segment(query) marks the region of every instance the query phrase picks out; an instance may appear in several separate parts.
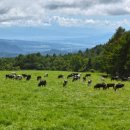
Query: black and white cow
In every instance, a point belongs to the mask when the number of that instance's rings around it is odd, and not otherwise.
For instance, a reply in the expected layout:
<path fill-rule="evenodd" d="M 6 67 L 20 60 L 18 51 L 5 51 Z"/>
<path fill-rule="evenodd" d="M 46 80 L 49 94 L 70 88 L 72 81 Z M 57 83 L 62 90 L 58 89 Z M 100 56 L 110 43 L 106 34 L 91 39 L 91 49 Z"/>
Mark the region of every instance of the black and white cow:
<path fill-rule="evenodd" d="M 115 91 L 120 88 L 123 88 L 124 86 L 124 84 L 119 83 L 115 85 L 114 89 Z"/>
<path fill-rule="evenodd" d="M 97 89 L 103 88 L 105 90 L 107 87 L 108 86 L 104 83 L 99 83 L 95 85 L 94 88 L 95 89 L 96 89 L 99 88 Z"/>
<path fill-rule="evenodd" d="M 39 87 L 44 86 L 44 88 L 47 84 L 46 80 L 40 80 L 40 82 L 38 84 Z"/>

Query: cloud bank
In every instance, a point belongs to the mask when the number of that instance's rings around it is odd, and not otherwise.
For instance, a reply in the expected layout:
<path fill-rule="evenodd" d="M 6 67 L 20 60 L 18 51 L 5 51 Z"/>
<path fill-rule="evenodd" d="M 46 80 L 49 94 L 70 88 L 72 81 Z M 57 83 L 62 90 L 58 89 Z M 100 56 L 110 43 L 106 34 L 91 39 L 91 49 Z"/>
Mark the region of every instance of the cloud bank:
<path fill-rule="evenodd" d="M 47 26 L 51 25 L 55 23 L 60 25 L 61 26 L 77 26 L 92 25 L 90 26 L 97 25 L 106 25 L 113 26 L 125 24 L 130 24 L 129 20 L 127 18 L 115 21 L 110 20 L 106 20 L 105 16 L 112 16 L 114 17 L 122 15 L 122 16 L 129 15 L 130 13 L 130 1 L 128 0 L 76 0 L 64 0 L 66 1 L 60 0 L 1 0 L 0 3 L 0 26 Z M 96 16 L 96 20 L 92 18 Z M 103 19 L 99 18 L 103 17 Z"/>

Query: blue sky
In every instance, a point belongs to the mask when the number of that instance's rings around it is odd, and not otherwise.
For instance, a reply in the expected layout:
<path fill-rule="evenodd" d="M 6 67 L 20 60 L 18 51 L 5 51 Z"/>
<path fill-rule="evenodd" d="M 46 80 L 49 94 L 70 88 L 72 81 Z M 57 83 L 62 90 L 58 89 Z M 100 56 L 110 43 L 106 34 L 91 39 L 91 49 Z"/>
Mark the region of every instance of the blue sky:
<path fill-rule="evenodd" d="M 130 0 L 93 0 L 64 0 L 66 1 L 60 0 L 18 0 L 1 0 L 0 3 L 0 39 L 17 39 L 21 40 L 40 41 L 66 40 L 71 41 L 75 40 L 89 44 L 93 43 L 98 44 L 106 42 L 112 35 L 119 26 L 121 26 L 128 30 L 130 29 Z"/>

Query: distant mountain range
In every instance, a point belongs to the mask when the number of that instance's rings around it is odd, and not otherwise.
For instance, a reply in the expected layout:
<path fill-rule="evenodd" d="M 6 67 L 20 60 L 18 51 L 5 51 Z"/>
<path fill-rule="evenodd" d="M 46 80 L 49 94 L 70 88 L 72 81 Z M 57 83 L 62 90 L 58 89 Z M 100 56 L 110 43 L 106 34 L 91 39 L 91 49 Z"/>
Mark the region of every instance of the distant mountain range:
<path fill-rule="evenodd" d="M 77 52 L 79 50 L 84 50 L 88 47 L 87 44 L 84 44 L 76 43 L 76 41 L 65 41 L 67 40 L 61 41 L 46 41 L 42 42 L 32 41 L 16 40 L 10 40 L 0 39 L 0 57 L 12 57 L 16 56 L 20 54 L 26 54 L 40 52 L 42 54 L 65 54 L 70 52 L 74 53 L 72 52 Z"/>

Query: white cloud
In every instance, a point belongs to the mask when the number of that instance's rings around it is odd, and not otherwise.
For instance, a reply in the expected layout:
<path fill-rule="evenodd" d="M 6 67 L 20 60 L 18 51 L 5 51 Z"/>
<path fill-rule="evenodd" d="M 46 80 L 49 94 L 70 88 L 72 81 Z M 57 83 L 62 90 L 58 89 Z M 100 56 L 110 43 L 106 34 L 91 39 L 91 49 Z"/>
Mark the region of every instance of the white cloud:
<path fill-rule="evenodd" d="M 1 0 L 0 3 L 0 24 L 3 25 L 28 25 L 32 26 L 42 24 L 44 24 L 44 21 L 46 25 L 47 17 L 48 16 L 46 16 L 44 8 L 41 7 L 41 3 L 40 2 L 42 1 L 38 0 L 37 1 L 36 3 L 34 0 L 18 0 L 20 1 L 14 0 Z"/>
<path fill-rule="evenodd" d="M 99 23 L 99 21 L 97 20 L 90 19 L 86 19 L 72 18 L 67 18 L 58 16 L 54 16 L 51 20 L 53 22 L 57 23 L 61 26 L 65 26 L 69 27 L 74 26 L 80 26 L 89 25 L 93 25 Z"/>
<path fill-rule="evenodd" d="M 129 0 L 65 0 L 67 1 L 59 0 L 49 0 L 49 1 L 45 3 L 44 8 L 49 11 L 60 14 L 65 13 L 63 14 L 72 15 L 76 14 L 85 15 L 116 15 L 129 14 L 130 12 L 130 4 Z"/>
<path fill-rule="evenodd" d="M 99 19 L 94 20 L 96 19 L 85 19 L 73 18 L 69 18 L 57 16 L 55 16 L 49 20 L 52 21 L 49 23 L 57 23 L 61 26 L 71 27 L 74 26 L 72 27 L 83 26 L 90 26 L 95 27 L 93 26 L 98 27 L 110 27 L 115 29 L 119 27 L 120 26 L 129 26 L 130 24 L 130 20 L 127 19 L 115 20 L 110 21 L 112 20 L 102 19 L 103 20 Z"/>
<path fill-rule="evenodd" d="M 113 26 L 118 23 L 119 24 L 129 24 L 129 22 L 126 18 L 125 22 L 124 20 L 119 21 L 103 20 L 98 19 L 96 20 L 92 18 L 88 18 L 88 17 L 95 16 L 100 16 L 104 17 L 110 15 L 108 16 L 126 15 L 130 14 L 130 1 L 128 0 L 77 0 L 1 0 L 0 3 L 0 26 L 9 26 L 13 25 L 22 26 L 33 26 L 50 25 L 55 22 L 62 26 L 72 26 L 93 25 L 109 25 Z M 80 18 L 80 16 L 82 17 L 84 18 Z"/>

